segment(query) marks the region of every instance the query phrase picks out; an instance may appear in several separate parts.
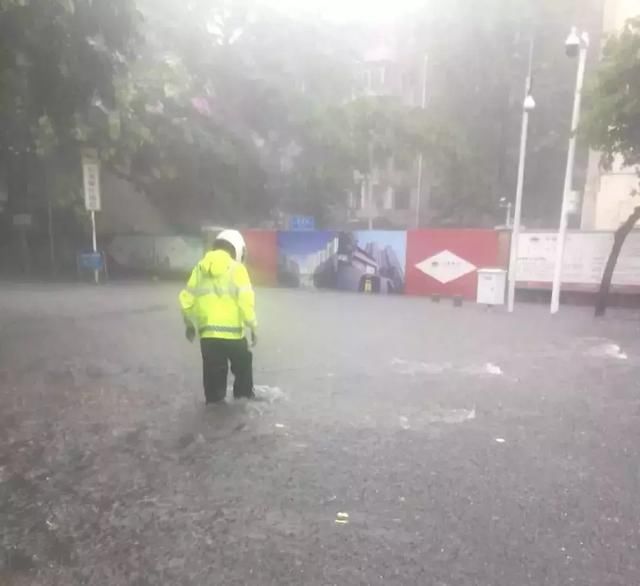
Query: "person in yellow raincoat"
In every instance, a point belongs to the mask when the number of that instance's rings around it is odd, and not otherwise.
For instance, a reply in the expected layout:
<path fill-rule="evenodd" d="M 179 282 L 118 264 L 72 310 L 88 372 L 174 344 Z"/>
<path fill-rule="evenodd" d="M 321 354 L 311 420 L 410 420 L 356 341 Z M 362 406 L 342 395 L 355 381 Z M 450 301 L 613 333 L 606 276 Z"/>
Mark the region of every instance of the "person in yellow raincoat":
<path fill-rule="evenodd" d="M 186 337 L 191 342 L 198 336 L 200 340 L 203 365 L 203 383 L 207 404 L 225 401 L 229 364 L 235 378 L 233 392 L 236 399 L 242 398 L 255 399 L 253 384 L 253 358 L 245 332 L 250 331 L 252 347 L 257 343 L 257 320 L 255 308 L 255 294 L 244 262 L 246 255 L 246 244 L 241 234 L 234 230 L 225 230 L 218 235 L 212 248 L 194 268 L 186 287 L 180 294 L 179 299 L 186 327 Z"/>

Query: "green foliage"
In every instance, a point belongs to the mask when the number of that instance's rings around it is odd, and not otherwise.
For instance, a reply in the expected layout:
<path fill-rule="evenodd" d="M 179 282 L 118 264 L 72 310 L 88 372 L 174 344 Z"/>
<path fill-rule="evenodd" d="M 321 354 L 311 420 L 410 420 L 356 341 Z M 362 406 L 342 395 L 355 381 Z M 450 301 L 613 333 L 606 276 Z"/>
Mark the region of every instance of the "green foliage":
<path fill-rule="evenodd" d="M 587 113 L 581 131 L 586 137 L 592 147 L 602 152 L 602 163 L 607 168 L 613 167 L 614 163 L 621 163 L 625 166 L 633 166 L 640 165 L 640 16 L 628 21 L 620 33 L 609 38 L 604 48 L 601 61 L 597 74 L 587 95 Z M 613 246 L 604 270 L 599 292 L 596 299 L 595 313 L 596 317 L 605 316 L 612 281 L 620 253 L 628 236 L 637 224 L 640 214 L 640 207 L 636 206 L 633 212 L 616 230 Z"/>
<path fill-rule="evenodd" d="M 625 166 L 640 165 L 640 16 L 627 22 L 623 31 L 618 35 L 611 37 L 604 48 L 602 60 L 594 83 L 588 95 L 588 112 L 584 126 L 584 130 L 592 147 L 604 153 L 604 163 L 610 167 L 617 156 L 621 156 Z"/>
<path fill-rule="evenodd" d="M 34 211 L 47 200 L 56 201 L 65 194 L 57 193 L 56 186 L 67 185 L 62 176 L 74 176 L 79 165 L 78 149 L 88 138 L 97 108 L 115 105 L 114 77 L 126 69 L 128 60 L 134 56 L 139 16 L 131 0 L 3 0 L 0 6 L 0 162 L 7 179 L 10 209 L 21 211 Z"/>
<path fill-rule="evenodd" d="M 404 37 L 413 40 L 418 50 L 429 57 L 428 106 L 434 118 L 445 120 L 455 140 L 455 149 L 434 180 L 432 202 L 433 222 L 467 224 L 470 216 L 475 224 L 502 220 L 503 213 L 497 205 L 501 197 L 513 198 L 515 194 L 521 119 L 530 40 L 534 38 L 533 87 L 537 107 L 530 120 L 524 207 L 526 225 L 550 227 L 557 221 L 561 199 L 575 77 L 576 62 L 565 57 L 564 42 L 572 24 L 576 23 L 591 33 L 593 44 L 597 45 L 602 28 L 602 0 L 456 0 L 446 3 L 428 0 L 424 7 L 412 20 Z M 578 157 L 578 168 L 582 167 L 584 154 Z"/>
<path fill-rule="evenodd" d="M 513 190 L 526 49 L 532 18 L 546 19 L 563 29 L 544 28 L 553 55 L 561 54 L 566 15 L 562 10 L 578 0 L 509 0 L 434 2 L 400 31 L 404 49 L 398 57 L 407 71 L 420 72 L 425 54 L 429 57 L 427 109 L 410 108 L 399 99 L 375 97 L 352 99 L 363 50 L 361 32 L 317 22 L 296 21 L 268 10 L 257 0 L 193 0 L 185 4 L 173 0 L 0 0 L 0 158 L 20 180 L 11 181 L 14 200 L 35 191 L 26 168 L 46 166 L 51 189 L 70 190 L 67 178 L 78 179 L 78 150 L 84 145 L 96 146 L 109 169 L 148 193 L 174 224 L 194 227 L 204 222 L 250 224 L 262 223 L 281 211 L 312 213 L 328 222 L 333 210 L 344 208 L 354 184 L 354 171 L 365 176 L 392 160 L 396 169 L 413 169 L 417 155 L 423 153 L 434 222 L 476 224 L 497 213 L 497 200 Z M 545 85 L 561 89 L 546 108 L 543 94 L 540 119 L 558 128 L 558 118 L 567 118 L 558 103 L 565 99 L 569 108 L 571 78 L 564 70 Z M 537 135 L 533 122 L 532 151 L 565 146 L 563 133 Z M 544 181 L 550 173 L 540 173 L 540 191 L 552 191 Z"/>
<path fill-rule="evenodd" d="M 517 162 L 517 134 L 513 131 L 519 126 L 526 65 L 528 38 L 531 33 L 530 3 L 525 0 L 491 0 L 480 2 L 469 0 L 455 0 L 447 4 L 432 2 L 411 25 L 422 52 L 429 58 L 428 81 L 429 110 L 436 119 L 446 120 L 451 134 L 455 139 L 449 156 L 429 174 L 431 185 L 431 218 L 434 223 L 465 225 L 482 223 L 483 215 L 496 216 L 499 198 L 511 195 L 515 187 L 515 178 L 512 172 Z"/>
<path fill-rule="evenodd" d="M 113 74 L 125 67 L 127 57 L 131 56 L 133 49 L 132 45 L 138 16 L 134 6 L 129 0 L 59 0 L 44 2 L 33 0 L 4 2 L 0 10 L 0 53 L 5 56 L 0 74 L 5 97 L 11 104 L 16 105 L 23 116 L 22 125 L 37 123 L 42 116 L 47 116 L 60 138 L 66 138 L 79 115 L 87 116 L 92 101 L 99 101 L 114 105 Z"/>

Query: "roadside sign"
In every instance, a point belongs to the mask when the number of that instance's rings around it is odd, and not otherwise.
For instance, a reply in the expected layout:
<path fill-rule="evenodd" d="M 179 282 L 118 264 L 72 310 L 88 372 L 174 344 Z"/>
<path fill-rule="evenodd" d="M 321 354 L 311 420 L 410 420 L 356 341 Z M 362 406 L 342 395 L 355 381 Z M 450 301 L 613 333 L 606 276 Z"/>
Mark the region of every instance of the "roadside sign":
<path fill-rule="evenodd" d="M 82 252 L 78 254 L 78 265 L 80 269 L 90 271 L 102 271 L 104 267 L 104 260 L 102 252 Z"/>
<path fill-rule="evenodd" d="M 83 176 L 84 184 L 85 206 L 87 211 L 94 212 L 101 210 L 100 173 L 100 165 L 96 149 L 84 149 L 82 156 Z"/>
<path fill-rule="evenodd" d="M 291 216 L 289 224 L 289 229 L 292 231 L 311 231 L 315 229 L 315 218 L 312 216 Z"/>
<path fill-rule="evenodd" d="M 27 213 L 21 213 L 13 215 L 13 226 L 18 227 L 26 228 L 32 226 L 32 215 Z"/>
<path fill-rule="evenodd" d="M 96 284 L 100 283 L 100 274 L 102 274 L 107 281 L 109 277 L 107 259 L 106 255 L 102 252 L 81 251 L 76 254 L 76 263 L 78 278 L 82 279 L 83 275 L 93 273 Z"/>

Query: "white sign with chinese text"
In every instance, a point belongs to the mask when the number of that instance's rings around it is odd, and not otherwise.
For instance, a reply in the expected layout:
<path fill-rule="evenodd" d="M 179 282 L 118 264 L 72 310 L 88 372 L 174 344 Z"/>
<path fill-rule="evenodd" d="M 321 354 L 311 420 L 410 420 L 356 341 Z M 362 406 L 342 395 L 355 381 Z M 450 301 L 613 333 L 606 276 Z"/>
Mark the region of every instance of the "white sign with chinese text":
<path fill-rule="evenodd" d="M 477 267 L 471 263 L 448 250 L 444 250 L 422 261 L 416 265 L 416 268 L 428 276 L 444 284 L 454 281 L 470 273 L 475 272 Z"/>
<path fill-rule="evenodd" d="M 16 227 L 23 227 L 23 228 L 32 226 L 32 215 L 27 213 L 22 213 L 13 215 L 13 225 Z"/>
<path fill-rule="evenodd" d="M 96 150 L 90 149 L 86 149 L 83 153 L 82 159 L 83 173 L 85 204 L 87 211 L 97 212 L 101 210 L 100 173 L 100 164 Z"/>
<path fill-rule="evenodd" d="M 562 281 L 567 284 L 598 286 L 613 244 L 614 236 L 613 232 L 569 232 L 567 236 L 563 266 Z M 556 255 L 557 233 L 539 232 L 537 233 L 523 233 L 520 237 L 517 270 L 517 281 L 524 282 L 551 283 L 552 279 Z M 628 237 L 621 252 L 613 278 L 613 286 L 640 286 L 640 232 L 632 232 Z"/>

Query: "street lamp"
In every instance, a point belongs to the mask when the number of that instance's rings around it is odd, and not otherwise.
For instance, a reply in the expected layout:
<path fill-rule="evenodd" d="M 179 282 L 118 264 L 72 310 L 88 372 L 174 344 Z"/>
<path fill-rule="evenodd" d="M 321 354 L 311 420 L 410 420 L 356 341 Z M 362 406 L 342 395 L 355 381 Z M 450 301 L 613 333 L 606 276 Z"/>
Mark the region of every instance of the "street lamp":
<path fill-rule="evenodd" d="M 528 136 L 529 114 L 535 110 L 536 104 L 532 94 L 532 75 L 534 42 L 532 37 L 530 45 L 528 71 L 525 88 L 525 96 L 523 107 L 521 135 L 519 159 L 517 186 L 510 251 L 508 299 L 508 312 L 514 312 L 519 238 L 521 225 L 522 205 Z"/>
<path fill-rule="evenodd" d="M 556 255 L 553 278 L 551 303 L 550 312 L 555 315 L 559 310 L 561 284 L 565 246 L 568 223 L 568 217 L 571 201 L 576 151 L 577 133 L 580 121 L 581 101 L 585 75 L 588 51 L 590 44 L 589 34 L 585 32 L 579 35 L 577 28 L 573 27 L 565 45 L 566 55 L 571 58 L 579 57 L 570 137 L 562 203 L 559 230 L 557 240 Z"/>
<path fill-rule="evenodd" d="M 512 227 L 512 209 L 513 205 L 512 202 L 505 197 L 501 197 L 499 203 L 499 207 L 502 209 L 506 209 L 506 213 L 505 226 L 508 229 Z"/>

